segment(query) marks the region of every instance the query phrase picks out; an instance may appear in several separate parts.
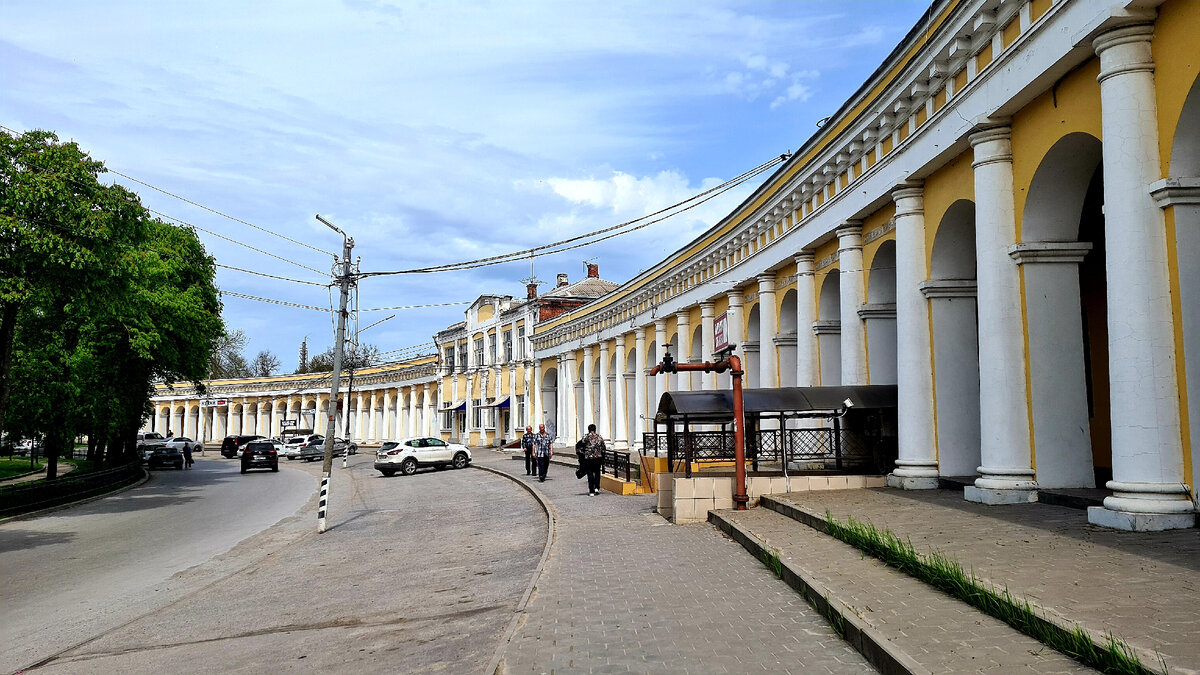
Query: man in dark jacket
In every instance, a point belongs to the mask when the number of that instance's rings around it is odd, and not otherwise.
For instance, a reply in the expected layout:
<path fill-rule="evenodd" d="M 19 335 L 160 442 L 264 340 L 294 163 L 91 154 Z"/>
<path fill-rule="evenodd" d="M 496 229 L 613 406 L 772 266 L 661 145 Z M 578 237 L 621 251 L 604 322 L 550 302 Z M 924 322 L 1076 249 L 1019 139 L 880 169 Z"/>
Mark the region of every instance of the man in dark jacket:
<path fill-rule="evenodd" d="M 537 475 L 537 463 L 533 453 L 536 445 L 536 434 L 534 434 L 531 426 L 527 426 L 521 441 L 525 456 L 525 467 L 527 476 L 533 476 Z"/>
<path fill-rule="evenodd" d="M 597 433 L 595 424 L 588 424 L 588 434 L 582 439 L 583 445 L 580 459 L 587 474 L 589 495 L 594 496 L 599 494 L 601 480 L 600 479 L 605 443 L 602 437 Z"/>

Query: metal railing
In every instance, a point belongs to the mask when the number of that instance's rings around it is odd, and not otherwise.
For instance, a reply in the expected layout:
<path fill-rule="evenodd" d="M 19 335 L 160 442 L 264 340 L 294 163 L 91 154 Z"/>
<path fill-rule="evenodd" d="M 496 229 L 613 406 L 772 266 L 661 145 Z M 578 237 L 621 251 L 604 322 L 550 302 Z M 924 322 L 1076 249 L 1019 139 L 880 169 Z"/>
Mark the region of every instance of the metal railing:
<path fill-rule="evenodd" d="M 873 449 L 865 437 L 858 432 L 836 428 L 805 428 L 801 429 L 760 429 L 746 436 L 746 457 L 753 470 L 759 470 L 759 464 L 779 464 L 786 458 L 787 463 L 822 464 L 821 468 L 833 470 L 868 467 L 873 464 Z M 728 462 L 735 459 L 734 440 L 732 431 L 681 431 L 670 434 L 663 432 L 643 434 L 643 453 L 667 457 L 673 468 L 680 463 Z"/>
<path fill-rule="evenodd" d="M 51 481 L 40 480 L 0 487 L 0 517 L 35 511 L 104 493 L 122 484 L 133 482 L 143 474 L 139 462 L 132 462 L 112 469 L 77 474 L 71 473 Z"/>
<path fill-rule="evenodd" d="M 621 451 L 611 450 L 604 450 L 602 453 L 602 468 L 601 473 L 606 474 L 610 472 L 614 477 L 619 478 L 623 476 L 625 481 L 631 481 L 632 471 L 630 457 L 630 453 Z"/>

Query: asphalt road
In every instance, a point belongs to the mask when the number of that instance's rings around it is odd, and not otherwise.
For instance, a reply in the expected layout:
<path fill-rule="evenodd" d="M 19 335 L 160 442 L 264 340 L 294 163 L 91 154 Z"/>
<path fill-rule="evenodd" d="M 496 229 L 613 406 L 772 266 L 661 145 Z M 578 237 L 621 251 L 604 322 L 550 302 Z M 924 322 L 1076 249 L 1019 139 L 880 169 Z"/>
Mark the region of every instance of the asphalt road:
<path fill-rule="evenodd" d="M 241 476 L 238 463 L 207 454 L 188 471 L 155 470 L 146 484 L 123 493 L 33 519 L 13 521 L 0 525 L 0 609 L 0 672 L 14 671 L 121 625 L 156 608 L 188 589 L 188 583 L 166 584 L 173 576 L 231 550 L 236 544 L 293 514 L 311 499 L 319 485 L 315 477 L 306 471 L 282 470 L 278 473 L 253 472 Z"/>
<path fill-rule="evenodd" d="M 315 534 L 315 498 L 297 508 L 316 488 L 319 463 L 282 462 L 280 473 L 238 476 L 235 462 L 208 459 L 211 486 L 190 494 L 155 488 L 140 496 L 136 490 L 116 500 L 144 504 L 142 515 L 184 498 L 183 510 L 223 509 L 224 522 L 288 510 L 291 515 L 219 554 L 198 541 L 196 531 L 178 527 L 179 511 L 148 526 L 137 519 L 103 523 L 108 536 L 71 529 L 61 534 L 51 529 L 51 520 L 80 518 L 74 515 L 0 526 L 0 569 L 8 570 L 13 552 L 24 555 L 22 564 L 34 567 L 54 556 L 54 573 L 35 572 L 22 577 L 19 595 L 7 577 L 0 640 L 22 645 L 22 652 L 5 651 L 0 669 L 8 670 L 54 655 L 33 670 L 38 673 L 289 672 L 481 672 L 500 645 L 546 546 L 547 521 L 537 501 L 513 482 L 482 470 L 422 470 L 416 475 L 385 478 L 373 469 L 370 452 L 351 457 L 348 470 L 335 463 L 328 532 Z M 89 580 L 83 574 L 111 555 L 102 551 L 135 547 L 114 544 L 127 529 L 141 544 L 175 551 L 154 556 L 134 555 L 121 558 L 119 580 L 143 602 L 125 605 L 110 581 Z M 183 563 L 180 550 L 205 560 L 155 585 L 143 576 L 148 564 L 163 573 Z M 303 487 L 289 505 L 272 491 L 294 481 Z M 92 506 L 111 519 L 130 507 L 104 501 Z M 119 606 L 118 615 L 95 620 L 96 607 Z M 45 633 L 55 620 L 70 622 L 48 641 Z M 59 555 L 37 551 L 74 543 L 76 549 Z M 26 629 L 19 616 L 35 615 L 40 629 Z M 216 498 L 220 483 L 243 488 Z M 9 603 L 19 600 L 26 612 L 10 611 Z"/>

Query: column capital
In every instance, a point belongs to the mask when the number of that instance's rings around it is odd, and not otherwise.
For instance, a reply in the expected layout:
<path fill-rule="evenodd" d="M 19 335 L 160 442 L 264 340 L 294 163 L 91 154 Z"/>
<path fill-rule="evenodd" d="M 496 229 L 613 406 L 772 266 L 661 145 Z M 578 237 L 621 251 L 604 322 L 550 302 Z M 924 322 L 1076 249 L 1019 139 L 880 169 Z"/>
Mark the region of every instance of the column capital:
<path fill-rule="evenodd" d="M 656 331 L 666 331 L 667 318 L 656 318 L 654 321 L 654 327 Z"/>
<path fill-rule="evenodd" d="M 1096 36 L 1092 42 L 1093 49 L 1101 59 L 1101 69 L 1096 81 L 1102 82 L 1111 77 L 1132 72 L 1153 72 L 1154 66 L 1150 45 L 1154 32 L 1153 23 L 1137 23 L 1128 25 L 1122 25 Z"/>
<path fill-rule="evenodd" d="M 1011 140 L 1011 127 L 1006 119 L 988 119 L 977 126 L 973 132 L 968 135 L 968 140 L 974 151 L 974 160 L 972 166 L 976 168 L 995 162 L 1012 163 Z"/>
<path fill-rule="evenodd" d="M 738 288 L 733 288 L 727 291 L 728 302 L 730 307 L 742 307 L 744 303 L 744 293 L 742 289 Z"/>
<path fill-rule="evenodd" d="M 858 220 L 847 220 L 841 225 L 835 231 L 839 241 L 839 251 L 851 249 L 861 249 L 862 245 L 862 221 Z"/>
<path fill-rule="evenodd" d="M 678 321 L 684 323 L 690 323 L 690 309 L 684 309 L 676 310 L 675 314 Z"/>
<path fill-rule="evenodd" d="M 701 310 L 702 318 L 713 318 L 715 311 L 715 302 L 711 300 L 704 300 L 699 303 Z"/>
<path fill-rule="evenodd" d="M 583 351 L 585 358 L 590 357 L 593 353 L 594 345 L 589 344 L 583 347 Z"/>
<path fill-rule="evenodd" d="M 815 252 L 808 250 L 803 250 L 792 257 L 797 265 L 797 276 L 815 274 Z"/>
<path fill-rule="evenodd" d="M 924 189 L 923 182 L 915 181 L 906 181 L 897 185 L 892 192 L 892 199 L 896 206 L 896 217 L 911 215 L 923 215 L 924 207 L 923 201 L 924 195 Z"/>
<path fill-rule="evenodd" d="M 615 347 L 620 348 L 624 347 L 626 342 L 625 333 L 620 333 L 615 336 Z"/>
<path fill-rule="evenodd" d="M 758 294 L 768 293 L 773 293 L 775 289 L 775 275 L 772 273 L 764 273 L 756 276 L 756 279 L 759 285 Z"/>
<path fill-rule="evenodd" d="M 1081 263 L 1086 255 L 1094 246 L 1089 242 L 1023 242 L 1010 247 L 1008 252 L 1010 257 L 1019 265 L 1035 263 L 1056 263 L 1077 264 Z"/>
<path fill-rule="evenodd" d="M 605 354 L 609 351 L 609 347 L 607 341 L 602 341 L 598 343 L 599 353 L 601 354 Z"/>

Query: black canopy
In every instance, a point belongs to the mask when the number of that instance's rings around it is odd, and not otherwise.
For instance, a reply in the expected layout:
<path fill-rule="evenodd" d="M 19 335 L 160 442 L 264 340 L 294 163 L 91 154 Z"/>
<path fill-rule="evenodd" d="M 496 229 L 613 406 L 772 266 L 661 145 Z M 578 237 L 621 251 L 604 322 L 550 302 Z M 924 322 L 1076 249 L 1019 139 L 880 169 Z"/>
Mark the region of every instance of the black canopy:
<path fill-rule="evenodd" d="M 815 413 L 840 411 L 848 398 L 854 409 L 897 408 L 897 387 L 893 385 L 865 385 L 859 386 L 807 387 L 743 389 L 743 407 L 746 415 L 753 416 L 769 413 Z M 732 390 L 711 391 L 667 392 L 661 397 L 655 420 L 661 422 L 686 416 L 691 423 L 719 423 L 733 421 Z"/>

